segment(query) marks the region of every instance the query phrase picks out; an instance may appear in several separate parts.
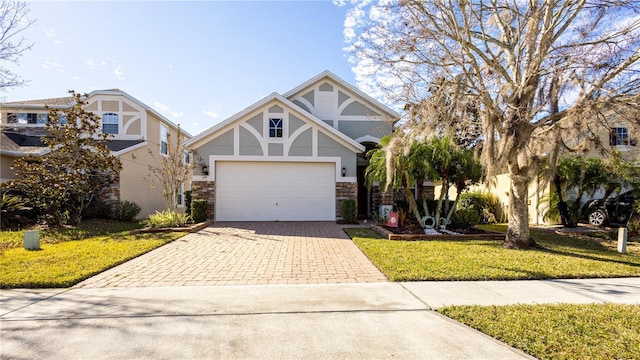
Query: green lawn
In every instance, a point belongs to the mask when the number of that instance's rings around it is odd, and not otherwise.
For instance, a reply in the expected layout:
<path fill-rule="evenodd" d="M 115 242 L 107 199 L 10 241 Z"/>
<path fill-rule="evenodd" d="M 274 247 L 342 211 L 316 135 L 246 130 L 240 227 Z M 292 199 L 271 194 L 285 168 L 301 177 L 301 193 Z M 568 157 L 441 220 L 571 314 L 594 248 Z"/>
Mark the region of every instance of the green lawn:
<path fill-rule="evenodd" d="M 540 359 L 638 359 L 640 355 L 640 305 L 604 304 L 559 304 L 557 305 L 539 305 L 481 306 L 455 306 L 440 308 L 438 312 L 479 330 L 497 339 Z"/>
<path fill-rule="evenodd" d="M 101 222 L 86 222 L 80 227 L 51 231 L 43 231 L 41 235 L 41 250 L 29 251 L 22 248 L 22 232 L 6 231 L 0 232 L 0 288 L 51 288 L 68 287 L 94 275 L 181 237 L 186 233 L 158 233 L 130 235 L 128 231 L 142 226 L 137 223 Z"/>
<path fill-rule="evenodd" d="M 502 247 L 501 240 L 428 241 L 388 241 L 371 229 L 344 229 L 353 240 L 373 263 L 392 281 L 455 280 L 502 280 L 525 279 L 578 278 L 618 277 L 640 276 L 640 242 L 631 242 L 627 244 L 627 254 L 621 254 L 616 251 L 616 242 L 605 239 L 586 236 L 579 236 L 558 235 L 552 232 L 532 230 L 532 238 L 545 249 L 519 250 L 509 250 Z M 492 230 L 504 230 L 505 226 L 493 226 Z"/>

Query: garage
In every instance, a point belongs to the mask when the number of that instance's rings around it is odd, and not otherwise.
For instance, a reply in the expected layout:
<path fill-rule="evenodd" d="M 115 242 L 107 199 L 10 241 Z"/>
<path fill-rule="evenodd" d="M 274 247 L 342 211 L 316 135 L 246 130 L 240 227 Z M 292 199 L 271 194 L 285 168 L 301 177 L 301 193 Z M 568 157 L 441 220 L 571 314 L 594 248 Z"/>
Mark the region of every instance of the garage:
<path fill-rule="evenodd" d="M 336 217 L 335 196 L 335 163 L 271 162 L 232 162 L 218 161 L 215 165 L 215 186 L 216 190 L 215 215 L 216 221 L 334 221 Z"/>

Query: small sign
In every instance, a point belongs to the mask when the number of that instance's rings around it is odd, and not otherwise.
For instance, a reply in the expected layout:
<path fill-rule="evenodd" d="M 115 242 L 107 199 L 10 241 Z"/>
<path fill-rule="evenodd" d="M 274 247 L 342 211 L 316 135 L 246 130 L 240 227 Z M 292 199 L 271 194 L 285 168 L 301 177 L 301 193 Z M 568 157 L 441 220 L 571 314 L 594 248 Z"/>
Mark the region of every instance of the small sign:
<path fill-rule="evenodd" d="M 395 212 L 390 212 L 389 215 L 387 225 L 389 227 L 398 227 L 398 224 L 399 214 Z"/>

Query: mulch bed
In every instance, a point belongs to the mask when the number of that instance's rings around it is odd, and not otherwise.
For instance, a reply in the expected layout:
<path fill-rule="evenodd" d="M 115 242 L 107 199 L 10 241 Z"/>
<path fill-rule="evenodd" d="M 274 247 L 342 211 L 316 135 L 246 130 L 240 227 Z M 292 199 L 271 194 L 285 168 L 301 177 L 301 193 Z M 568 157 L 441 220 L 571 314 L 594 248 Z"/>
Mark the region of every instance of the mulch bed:
<path fill-rule="evenodd" d="M 193 224 L 187 227 L 167 228 L 145 228 L 132 230 L 129 234 L 149 233 L 172 232 L 187 232 L 192 233 L 203 229 L 209 226 L 215 222 L 212 220 L 208 220 L 197 224 Z"/>
<path fill-rule="evenodd" d="M 503 233 L 487 231 L 478 228 L 458 229 L 447 229 L 459 234 L 425 234 L 423 228 L 421 228 L 417 222 L 407 222 L 402 226 L 396 228 L 379 225 L 372 225 L 371 228 L 382 235 L 387 236 L 389 240 L 460 240 L 481 239 L 504 240 L 505 234 Z"/>

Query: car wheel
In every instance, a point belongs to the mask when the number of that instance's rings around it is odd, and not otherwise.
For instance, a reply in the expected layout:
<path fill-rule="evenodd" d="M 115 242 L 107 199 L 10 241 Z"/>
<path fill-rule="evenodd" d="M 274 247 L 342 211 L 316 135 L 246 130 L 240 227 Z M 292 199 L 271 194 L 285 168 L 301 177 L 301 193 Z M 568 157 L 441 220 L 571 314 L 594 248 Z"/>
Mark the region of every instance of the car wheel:
<path fill-rule="evenodd" d="M 597 209 L 589 213 L 588 218 L 589 224 L 596 226 L 602 226 L 605 224 L 606 220 L 606 215 L 603 210 L 599 209 Z"/>

